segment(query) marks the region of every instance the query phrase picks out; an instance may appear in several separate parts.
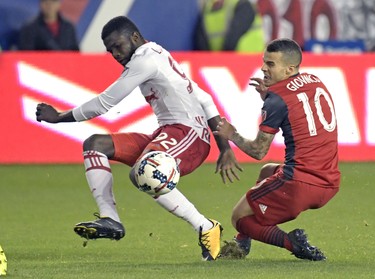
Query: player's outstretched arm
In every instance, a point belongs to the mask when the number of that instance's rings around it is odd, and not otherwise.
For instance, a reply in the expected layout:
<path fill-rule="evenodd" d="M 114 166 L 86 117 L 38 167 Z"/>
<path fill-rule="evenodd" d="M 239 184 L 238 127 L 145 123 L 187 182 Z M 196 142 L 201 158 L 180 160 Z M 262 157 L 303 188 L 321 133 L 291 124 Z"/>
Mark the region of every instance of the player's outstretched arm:
<path fill-rule="evenodd" d="M 50 123 L 69 122 L 75 122 L 76 120 L 74 119 L 72 111 L 60 112 L 58 112 L 55 108 L 50 105 L 43 103 L 39 103 L 36 108 L 36 120 L 40 122 L 43 121 Z"/>
<path fill-rule="evenodd" d="M 259 131 L 255 140 L 246 139 L 237 132 L 235 127 L 224 118 L 223 117 L 217 126 L 217 130 L 212 133 L 215 135 L 220 136 L 224 138 L 233 142 L 237 146 L 245 153 L 253 158 L 257 160 L 261 160 L 267 154 L 275 135 L 274 134 L 266 133 L 262 131 Z"/>
<path fill-rule="evenodd" d="M 243 170 L 239 164 L 232 149 L 229 144 L 228 140 L 217 135 L 214 135 L 216 143 L 220 151 L 220 154 L 216 164 L 216 168 L 215 173 L 219 172 L 222 178 L 223 183 L 226 184 L 228 179 L 232 184 L 235 179 L 240 180 L 240 179 L 237 173 L 238 170 L 241 171 Z M 211 131 L 215 131 L 217 127 L 220 120 L 221 120 L 220 116 L 216 116 L 208 120 L 209 128 L 210 126 Z"/>

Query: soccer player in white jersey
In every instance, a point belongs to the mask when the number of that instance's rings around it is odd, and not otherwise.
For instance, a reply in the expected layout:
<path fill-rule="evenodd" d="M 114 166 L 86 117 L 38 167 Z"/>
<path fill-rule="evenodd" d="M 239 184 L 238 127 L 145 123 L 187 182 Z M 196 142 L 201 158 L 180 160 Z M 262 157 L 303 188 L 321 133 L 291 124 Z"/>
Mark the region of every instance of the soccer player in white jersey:
<path fill-rule="evenodd" d="M 37 105 L 36 114 L 37 121 L 45 121 L 51 123 L 85 121 L 105 113 L 126 97 L 138 86 L 157 117 L 159 128 L 151 135 L 139 133 L 117 133 L 102 135 L 93 135 L 83 142 L 83 154 L 87 180 L 91 191 L 99 209 L 98 220 L 79 223 L 73 228 L 77 234 L 87 239 L 106 238 L 120 240 L 126 233 L 118 215 L 112 189 L 113 185 L 109 160 L 118 161 L 132 167 L 138 158 L 151 151 L 161 150 L 173 155 L 179 164 L 182 176 L 190 173 L 203 163 L 209 153 L 210 147 L 210 134 L 208 128 L 215 130 L 221 118 L 211 96 L 202 90 L 186 76 L 170 53 L 156 43 L 146 41 L 135 24 L 126 17 L 120 16 L 112 19 L 103 27 L 101 36 L 108 52 L 112 54 L 113 58 L 125 67 L 119 78 L 103 92 L 91 100 L 69 111 L 59 112 L 49 105 L 42 103 Z M 205 217 L 195 207 L 176 187 L 169 193 L 153 198 L 165 209 L 188 222 L 199 233 L 199 242 L 204 260 L 216 260 L 220 251 L 221 226 L 219 222 Z M 223 182 L 238 179 L 236 171 L 241 169 L 228 142 L 220 137 L 214 136 L 220 152 L 215 172 L 220 172 Z M 130 180 L 135 184 L 133 168 L 130 172 Z"/>

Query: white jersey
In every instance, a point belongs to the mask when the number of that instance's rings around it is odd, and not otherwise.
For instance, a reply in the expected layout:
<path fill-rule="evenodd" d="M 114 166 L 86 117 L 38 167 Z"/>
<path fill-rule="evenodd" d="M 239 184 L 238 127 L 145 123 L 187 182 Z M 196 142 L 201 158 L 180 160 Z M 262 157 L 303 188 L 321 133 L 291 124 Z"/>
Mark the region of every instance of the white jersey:
<path fill-rule="evenodd" d="M 76 121 L 84 121 L 105 113 L 110 109 L 116 105 L 127 96 L 138 86 L 142 94 L 150 105 L 156 116 L 159 126 L 171 124 L 181 124 L 193 128 L 203 140 L 209 143 L 207 136 L 207 120 L 215 116 L 219 115 L 218 111 L 210 95 L 199 88 L 197 84 L 188 79 L 177 62 L 171 57 L 170 53 L 160 46 L 152 42 L 148 42 L 137 49 L 129 61 L 126 65 L 125 69 L 119 78 L 103 92 L 96 97 L 80 106 L 73 109 L 73 115 Z"/>

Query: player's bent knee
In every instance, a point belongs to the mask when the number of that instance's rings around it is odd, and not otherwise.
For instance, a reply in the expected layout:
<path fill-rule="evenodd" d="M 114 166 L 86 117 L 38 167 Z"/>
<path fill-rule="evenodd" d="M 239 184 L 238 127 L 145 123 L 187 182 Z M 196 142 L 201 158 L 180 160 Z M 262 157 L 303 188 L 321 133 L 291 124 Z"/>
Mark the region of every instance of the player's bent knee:
<path fill-rule="evenodd" d="M 237 207 L 235 207 L 232 212 L 231 219 L 232 226 L 236 229 L 237 224 L 238 220 L 242 218 L 243 217 L 244 217 L 249 213 L 244 213 L 239 211 Z"/>
<path fill-rule="evenodd" d="M 110 158 L 114 155 L 114 146 L 111 135 L 105 135 L 95 134 L 93 135 L 92 135 L 84 141 L 83 145 L 83 149 L 84 151 L 93 150 L 100 152 L 104 154 Z"/>
<path fill-rule="evenodd" d="M 240 219 L 236 218 L 238 217 L 232 214 L 231 219 L 231 223 L 234 229 L 235 228 L 236 230 L 236 225 L 238 220 Z"/>
<path fill-rule="evenodd" d="M 237 203 L 233 209 L 231 219 L 232 224 L 235 229 L 238 221 L 238 220 L 244 217 L 254 214 L 247 200 L 246 194 L 243 196 L 242 196 L 238 203 Z"/>
<path fill-rule="evenodd" d="M 96 150 L 95 146 L 96 147 L 101 144 L 98 143 L 100 135 L 99 135 L 93 134 L 95 135 L 92 135 L 83 142 L 83 148 L 85 151 L 90 150 Z"/>
<path fill-rule="evenodd" d="M 264 179 L 273 175 L 279 166 L 279 164 L 272 163 L 268 163 L 263 166 L 260 171 L 258 180 L 260 181 Z"/>

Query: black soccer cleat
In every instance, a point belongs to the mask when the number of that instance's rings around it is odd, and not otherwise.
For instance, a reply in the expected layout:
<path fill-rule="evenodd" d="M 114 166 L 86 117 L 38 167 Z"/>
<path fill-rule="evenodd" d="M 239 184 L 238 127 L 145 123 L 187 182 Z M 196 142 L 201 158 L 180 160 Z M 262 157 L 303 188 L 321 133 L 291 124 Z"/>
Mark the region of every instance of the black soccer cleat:
<path fill-rule="evenodd" d="M 305 259 L 313 261 L 319 261 L 326 260 L 326 259 L 325 255 L 321 252 L 319 248 L 310 245 L 307 239 L 307 235 L 305 234 L 304 230 L 300 229 L 296 229 L 288 233 L 289 240 L 292 242 L 293 248 L 292 254 L 296 257 L 301 259 Z"/>
<path fill-rule="evenodd" d="M 74 230 L 78 235 L 88 240 L 102 238 L 106 238 L 114 240 L 119 240 L 125 236 L 125 230 L 124 226 L 120 223 L 108 217 L 102 217 L 94 214 L 98 219 L 94 221 L 82 222 L 75 225 Z"/>
<path fill-rule="evenodd" d="M 244 255 L 248 255 L 250 253 L 251 245 L 251 239 L 250 237 L 242 239 L 241 240 L 234 237 L 234 239 L 233 239 L 236 243 L 239 248 L 243 251 Z"/>

